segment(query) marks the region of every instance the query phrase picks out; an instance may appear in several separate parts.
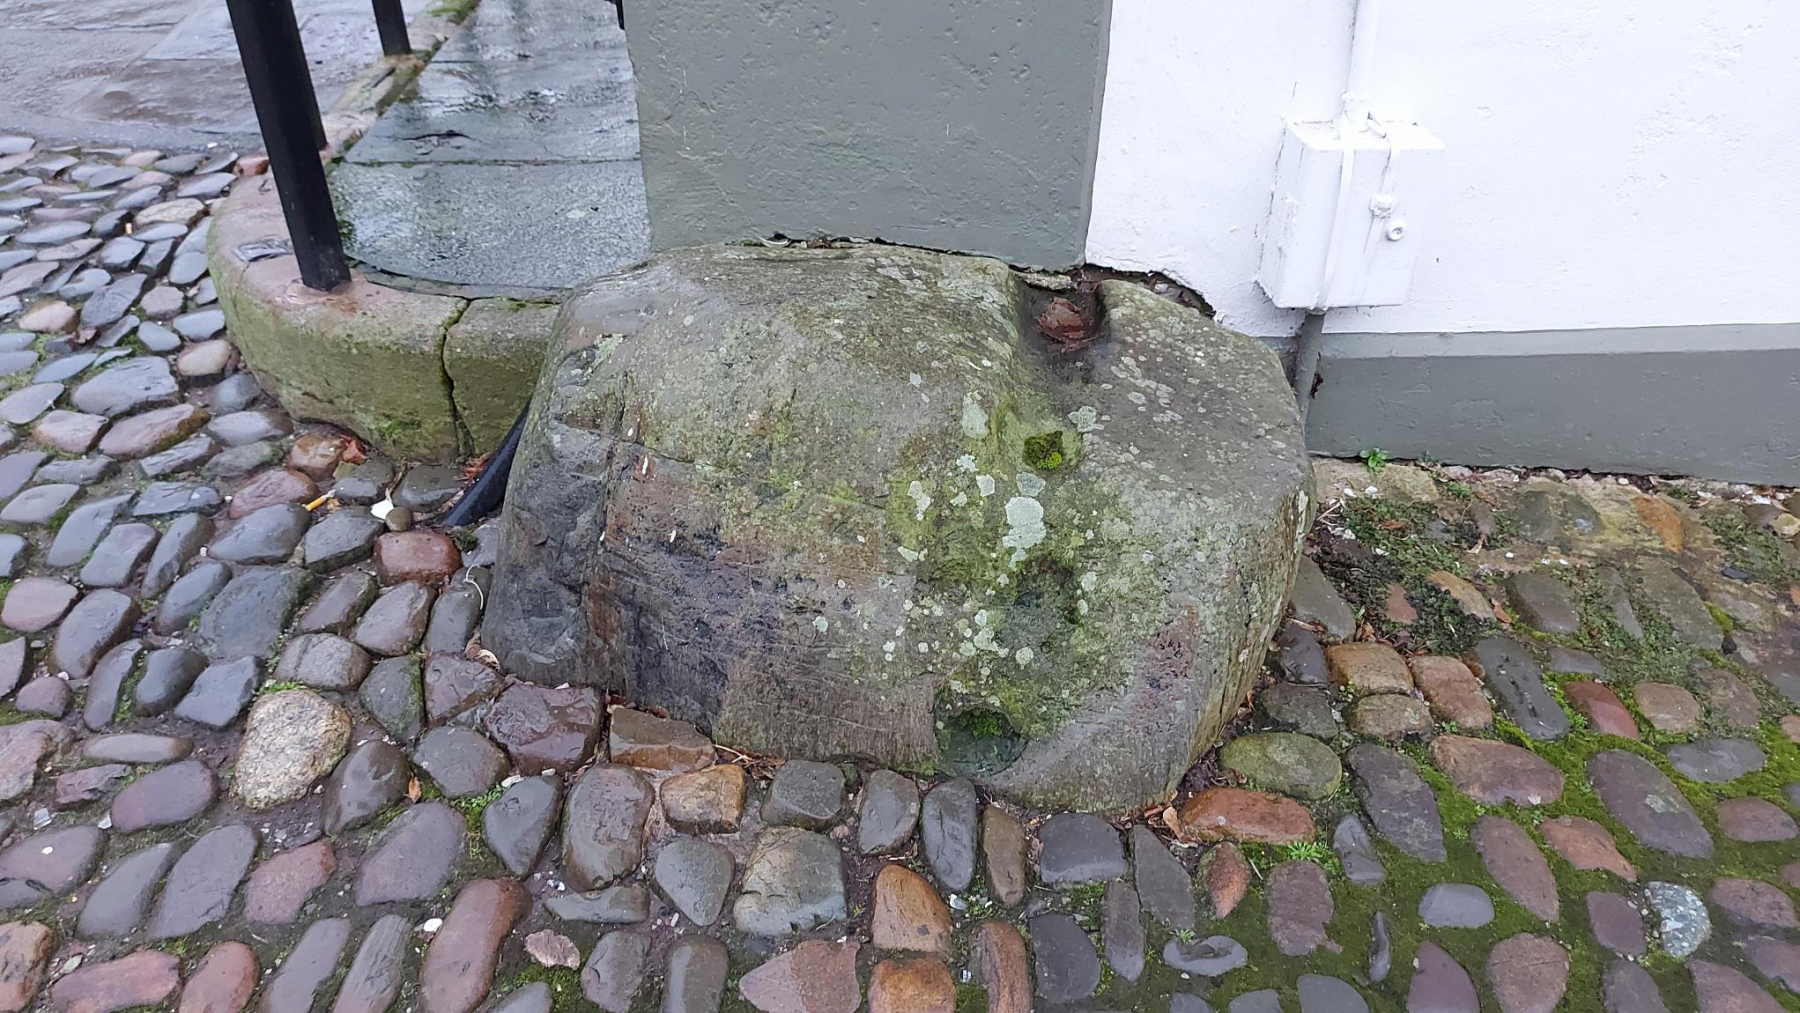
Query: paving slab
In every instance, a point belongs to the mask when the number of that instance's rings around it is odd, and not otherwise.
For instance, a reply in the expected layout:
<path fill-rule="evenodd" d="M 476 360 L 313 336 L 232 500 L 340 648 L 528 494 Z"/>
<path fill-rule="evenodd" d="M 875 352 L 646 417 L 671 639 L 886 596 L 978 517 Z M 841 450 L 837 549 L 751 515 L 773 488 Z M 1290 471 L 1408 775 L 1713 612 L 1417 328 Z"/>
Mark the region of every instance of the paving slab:
<path fill-rule="evenodd" d="M 641 170 L 635 162 L 571 162 L 497 165 L 460 163 L 425 165 L 342 165 L 331 179 L 343 213 L 353 228 L 345 249 L 360 262 L 384 272 L 445 283 L 541 293 L 558 292 L 633 264 L 649 252 Z"/>

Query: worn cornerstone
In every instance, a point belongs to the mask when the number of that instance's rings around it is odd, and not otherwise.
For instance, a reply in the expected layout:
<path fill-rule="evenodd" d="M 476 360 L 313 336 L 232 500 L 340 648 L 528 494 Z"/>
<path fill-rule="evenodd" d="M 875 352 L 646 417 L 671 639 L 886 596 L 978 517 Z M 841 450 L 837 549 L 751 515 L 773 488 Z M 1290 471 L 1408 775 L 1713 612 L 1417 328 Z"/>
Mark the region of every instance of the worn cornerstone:
<path fill-rule="evenodd" d="M 726 246 L 673 251 L 576 296 L 562 312 L 514 470 L 486 639 L 508 669 L 548 683 L 592 683 L 699 724 L 728 746 L 792 757 L 864 757 L 904 769 L 967 773 L 999 793 L 1041 804 L 1123 809 L 1165 797 L 1251 685 L 1288 586 L 1308 516 L 1309 473 L 1291 396 L 1274 355 L 1261 345 L 1124 280 L 1058 297 L 997 261 L 886 247 L 800 250 Z"/>

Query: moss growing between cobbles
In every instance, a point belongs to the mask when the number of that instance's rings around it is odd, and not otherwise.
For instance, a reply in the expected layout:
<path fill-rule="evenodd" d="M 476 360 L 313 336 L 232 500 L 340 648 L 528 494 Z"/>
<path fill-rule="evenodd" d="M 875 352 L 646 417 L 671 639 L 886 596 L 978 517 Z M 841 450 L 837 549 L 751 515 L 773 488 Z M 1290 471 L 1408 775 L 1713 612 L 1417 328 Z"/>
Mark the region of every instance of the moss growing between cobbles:
<path fill-rule="evenodd" d="M 1466 523 L 1452 526 L 1442 520 L 1432 507 L 1371 498 L 1346 500 L 1343 506 L 1344 521 L 1358 541 L 1376 557 L 1373 567 L 1389 580 L 1408 585 L 1422 583 L 1429 573 L 1440 570 L 1464 574 L 1462 547 L 1473 544 L 1472 531 Z"/>
<path fill-rule="evenodd" d="M 133 668 L 122 681 L 119 687 L 112 719 L 114 723 L 120 723 L 129 719 L 132 713 L 137 687 L 142 680 L 144 672 L 141 665 L 134 664 Z"/>
<path fill-rule="evenodd" d="M 1479 640 L 1500 630 L 1497 622 L 1466 616 L 1451 596 L 1426 581 L 1432 572 L 1445 571 L 1468 578 L 1464 552 L 1476 543 L 1475 527 L 1468 521 L 1446 522 L 1429 506 L 1368 498 L 1344 501 L 1342 519 L 1361 551 L 1323 554 L 1319 562 L 1353 607 L 1387 639 L 1403 637 L 1410 650 L 1454 656 L 1465 654 Z M 1404 625 L 1386 619 L 1385 605 L 1389 589 L 1394 583 L 1404 587 L 1418 615 L 1414 622 Z"/>
<path fill-rule="evenodd" d="M 462 813 L 466 821 L 468 832 L 477 842 L 483 840 L 483 814 L 486 808 L 504 793 L 505 787 L 498 784 L 478 795 L 460 798 L 447 798 L 443 800 Z"/>
<path fill-rule="evenodd" d="M 1406 628 L 1409 649 L 1454 657 L 1466 655 L 1480 640 L 1499 632 L 1500 628 L 1494 621 L 1472 617 L 1465 614 L 1450 595 L 1434 587 L 1422 585 L 1418 588 L 1409 588 L 1409 595 L 1419 618 Z M 1383 628 L 1396 626 L 1383 620 Z"/>
<path fill-rule="evenodd" d="M 1682 778 L 1652 746 L 1580 731 L 1550 743 L 1532 741 L 1508 727 L 1492 735 L 1532 750 L 1565 773 L 1565 790 L 1559 801 L 1539 807 L 1478 805 L 1454 790 L 1442 773 L 1424 761 L 1424 749 L 1408 747 L 1437 796 L 1444 827 L 1447 862 L 1429 864 L 1404 855 L 1379 837 L 1375 843 L 1388 877 L 1378 888 L 1360 887 L 1333 876 L 1334 916 L 1326 931 L 1344 952 L 1318 951 L 1304 959 L 1304 969 L 1361 983 L 1366 976 L 1372 918 L 1376 910 L 1386 912 L 1394 968 L 1386 982 L 1363 987 L 1373 1010 L 1404 1010 L 1413 957 L 1422 939 L 1437 942 L 1468 971 L 1487 1009 L 1495 1002 L 1485 974 L 1485 959 L 1495 943 L 1524 931 L 1553 938 L 1571 954 L 1569 988 L 1559 1009 L 1595 1013 L 1603 1010 L 1602 975 L 1615 956 L 1599 947 L 1587 922 L 1585 896 L 1595 889 L 1641 897 L 1641 883 L 1657 880 L 1685 883 L 1704 897 L 1717 877 L 1732 876 L 1773 880 L 1780 865 L 1800 858 L 1800 843 L 1746 844 L 1730 841 L 1719 833 L 1713 807 L 1722 798 L 1752 796 L 1780 798 L 1780 785 L 1800 779 L 1800 750 L 1765 725 L 1756 737 L 1771 758 L 1766 770 L 1728 785 L 1705 785 Z M 1641 847 L 1605 808 L 1587 780 L 1585 765 L 1590 755 L 1621 748 L 1652 760 L 1690 800 L 1716 840 L 1712 859 L 1682 859 Z M 1557 883 L 1561 912 L 1558 921 L 1548 925 L 1516 904 L 1489 874 L 1468 837 L 1475 822 L 1490 813 L 1525 826 L 1546 855 Z M 1295 1009 L 1296 960 L 1280 953 L 1268 934 L 1266 901 L 1260 882 L 1227 920 L 1200 927 L 1199 935 L 1222 933 L 1237 939 L 1250 953 L 1249 965 L 1220 979 L 1214 1006 L 1245 992 L 1272 987 Z M 1577 871 L 1544 844 L 1537 828 L 1542 821 L 1564 815 L 1588 818 L 1606 827 L 1639 874 L 1635 887 L 1604 871 Z M 1418 902 L 1430 886 L 1443 882 L 1467 883 L 1483 888 L 1494 902 L 1495 920 L 1479 929 L 1429 929 L 1420 924 Z M 1654 955 L 1642 963 L 1653 974 L 1671 1009 L 1695 1009 L 1692 984 L 1684 964 Z M 1747 969 L 1733 940 L 1737 934 L 1720 922 L 1698 956 Z M 1281 857 L 1278 849 L 1246 847 L 1257 855 L 1258 879 Z M 1800 1009 L 1795 996 L 1779 997 L 1786 1008 Z M 1655 931 L 1656 915 L 1646 912 L 1646 928 Z"/>
<path fill-rule="evenodd" d="M 1800 841 L 1747 844 L 1728 839 L 1719 831 L 1715 805 L 1726 798 L 1759 797 L 1780 802 L 1785 784 L 1800 781 L 1800 750 L 1766 721 L 1752 736 L 1769 757 L 1765 769 L 1725 784 L 1705 784 L 1681 776 L 1654 745 L 1578 729 L 1555 741 L 1531 740 L 1509 722 L 1500 721 L 1489 735 L 1534 752 L 1565 775 L 1564 792 L 1556 802 L 1536 807 L 1481 807 L 1461 797 L 1433 767 L 1421 771 L 1437 792 L 1454 865 L 1457 849 L 1466 845 L 1467 827 L 1488 811 L 1514 820 L 1531 831 L 1549 860 L 1558 885 L 1562 909 L 1559 925 L 1546 933 L 1570 950 L 1573 958 L 1566 1010 L 1600 1011 L 1600 980 L 1613 955 L 1597 949 L 1586 921 L 1585 897 L 1589 891 L 1601 890 L 1641 897 L 1641 885 L 1653 881 L 1681 882 L 1705 898 L 1715 879 L 1732 876 L 1778 882 L 1780 866 L 1800 859 Z M 1602 803 L 1587 776 L 1586 763 L 1592 755 L 1613 750 L 1627 751 L 1650 761 L 1684 794 L 1713 838 L 1714 853 L 1706 859 L 1680 858 L 1642 846 Z M 1636 886 L 1600 870 L 1577 871 L 1544 844 L 1537 828 L 1544 820 L 1573 815 L 1597 822 L 1611 833 L 1620 852 L 1637 872 Z M 1695 1009 L 1691 979 L 1684 964 L 1664 958 L 1645 961 L 1671 1009 Z M 1733 931 L 1715 918 L 1714 935 L 1696 956 L 1738 967 L 1758 978 L 1744 963 Z M 1457 938 L 1456 930 L 1446 930 L 1434 938 L 1461 961 L 1463 955 L 1443 937 Z M 1460 870 L 1436 872 L 1434 881 L 1464 881 Z M 1800 998 L 1783 994 L 1781 1001 L 1791 1009 L 1800 1009 Z M 1653 910 L 1646 910 L 1646 930 L 1655 931 L 1657 918 Z M 1464 964 L 1478 977 L 1480 964 Z M 1390 882 L 1396 869 L 1389 863 Z"/>
<path fill-rule="evenodd" d="M 1587 651 L 1600 660 L 1607 674 L 1606 681 L 1617 690 L 1640 681 L 1678 681 L 1685 676 L 1689 664 L 1699 654 L 1680 640 L 1667 620 L 1628 586 L 1627 592 L 1644 635 L 1635 639 L 1619 625 L 1612 611 L 1612 593 L 1585 567 L 1555 567 L 1542 571 L 1568 584 L 1580 618 L 1579 632 L 1567 635 L 1543 634 L 1523 626 L 1515 626 L 1514 635 L 1546 645 L 1557 644 Z"/>
<path fill-rule="evenodd" d="M 1559 1010 L 1602 1013 L 1604 971 L 1616 957 L 1598 946 L 1587 918 L 1586 895 L 1594 890 L 1621 893 L 1642 901 L 1642 884 L 1652 881 L 1682 882 L 1704 898 L 1719 877 L 1742 877 L 1780 883 L 1780 866 L 1800 859 L 1800 841 L 1749 844 L 1729 840 L 1719 830 L 1715 806 L 1727 798 L 1756 797 L 1782 803 L 1786 785 L 1800 782 L 1800 749 L 1767 720 L 1751 733 L 1712 725 L 1705 733 L 1753 739 L 1769 758 L 1763 769 L 1723 785 L 1692 781 L 1676 772 L 1657 746 L 1698 736 L 1652 736 L 1641 742 L 1600 735 L 1571 711 L 1572 731 L 1558 741 L 1533 741 L 1502 714 L 1491 729 L 1461 731 L 1530 749 L 1564 774 L 1564 792 L 1556 802 L 1536 807 L 1479 804 L 1457 792 L 1420 744 L 1403 745 L 1436 795 L 1449 859 L 1443 864 L 1419 862 L 1376 840 L 1389 878 L 1378 888 L 1359 887 L 1333 876 L 1334 917 L 1327 930 L 1344 952 L 1319 951 L 1306 958 L 1304 968 L 1361 984 L 1366 975 L 1371 919 L 1377 910 L 1386 912 L 1394 969 L 1385 983 L 1363 986 L 1372 1010 L 1404 1010 L 1414 954 L 1422 940 L 1430 938 L 1467 970 L 1487 1009 L 1495 1003 L 1484 965 L 1494 943 L 1527 931 L 1554 939 L 1571 955 L 1570 984 Z M 1606 592 L 1584 568 L 1558 569 L 1575 593 L 1583 623 L 1578 634 L 1554 637 L 1515 627 L 1514 635 L 1544 651 L 1553 643 L 1588 650 L 1602 660 L 1609 684 L 1628 700 L 1630 684 L 1647 678 L 1684 684 L 1705 698 L 1689 667 L 1700 662 L 1748 676 L 1734 660 L 1689 648 L 1677 638 L 1667 622 L 1643 601 L 1634 602 L 1646 636 L 1629 638 L 1613 619 Z M 1708 859 L 1683 859 L 1644 847 L 1605 809 L 1586 774 L 1587 759 L 1613 749 L 1647 758 L 1685 795 L 1714 839 L 1714 852 Z M 1469 839 L 1474 824 L 1486 814 L 1504 817 L 1526 828 L 1546 856 L 1559 889 L 1560 918 L 1549 926 L 1515 904 L 1489 875 Z M 1212 1001 L 1217 1008 L 1241 993 L 1272 987 L 1295 1009 L 1296 961 L 1279 953 L 1268 935 L 1266 902 L 1259 884 L 1228 920 L 1200 928 L 1200 936 L 1222 931 L 1243 943 L 1252 955 L 1248 966 L 1223 977 Z M 1638 874 L 1635 885 L 1600 870 L 1577 871 L 1542 842 L 1541 822 L 1561 816 L 1580 816 L 1604 826 Z M 1470 883 L 1486 890 L 1495 904 L 1495 921 L 1479 929 L 1427 929 L 1418 921 L 1417 905 L 1427 887 L 1440 882 Z M 1646 909 L 1646 930 L 1652 934 L 1652 955 L 1640 962 L 1651 973 L 1671 1010 L 1697 1008 L 1687 963 L 1666 957 L 1654 941 L 1658 915 Z M 1389 536 L 1374 572 L 1362 575 L 1367 593 L 1385 595 L 1386 583 L 1443 558 L 1435 552 L 1414 553 Z M 1694 957 L 1724 963 L 1764 981 L 1744 960 L 1736 931 L 1716 915 L 1713 936 Z M 1276 849 L 1247 847 L 1259 880 L 1282 856 Z M 1330 832 L 1337 806 L 1314 807 L 1322 835 Z M 1546 684 L 1567 712 L 1560 682 L 1588 677 L 1546 675 Z M 1800 998 L 1772 985 L 1769 992 L 1787 1009 L 1800 1010 Z M 1391 520 L 1418 511 L 1370 508 L 1363 518 Z M 1773 705 L 1772 688 L 1749 676 L 1745 681 Z M 1374 528 L 1392 537 L 1400 527 Z M 1786 713 L 1785 705 L 1765 713 Z"/>
<path fill-rule="evenodd" d="M 1800 582 L 1800 552 L 1782 543 L 1773 533 L 1751 524 L 1736 504 L 1722 503 L 1701 512 L 1702 521 L 1718 540 L 1725 551 L 1730 565 L 1746 572 L 1755 580 L 1780 588 Z"/>
<path fill-rule="evenodd" d="M 579 969 L 560 967 L 548 967 L 527 960 L 512 976 L 492 989 L 491 995 L 497 998 L 530 984 L 543 982 L 549 985 L 552 1013 L 579 1013 L 592 1010 L 593 1006 L 586 1000 L 581 988 Z"/>

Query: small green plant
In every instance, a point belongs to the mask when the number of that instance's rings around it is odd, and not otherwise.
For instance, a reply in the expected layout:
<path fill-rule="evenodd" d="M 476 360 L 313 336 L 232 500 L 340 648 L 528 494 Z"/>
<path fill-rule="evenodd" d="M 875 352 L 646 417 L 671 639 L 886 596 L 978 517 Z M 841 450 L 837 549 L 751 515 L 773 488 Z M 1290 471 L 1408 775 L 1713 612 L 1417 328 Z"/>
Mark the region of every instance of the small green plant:
<path fill-rule="evenodd" d="M 1284 846 L 1282 850 L 1285 859 L 1290 861 L 1299 860 L 1318 862 L 1325 862 L 1331 860 L 1333 854 L 1327 845 L 1322 842 L 1309 840 L 1292 843 Z"/>
<path fill-rule="evenodd" d="M 1106 887 L 1105 883 L 1087 883 L 1068 889 L 1065 894 L 1068 909 L 1079 916 L 1096 912 L 1104 894 Z"/>
<path fill-rule="evenodd" d="M 1193 943 L 1198 937 L 1197 932 L 1191 928 L 1176 928 L 1173 933 L 1174 938 L 1184 943 Z"/>
<path fill-rule="evenodd" d="M 1711 602 L 1707 602 L 1706 606 L 1714 621 L 1724 633 L 1729 634 L 1735 630 L 1735 620 L 1724 610 Z"/>
<path fill-rule="evenodd" d="M 998 909 L 994 900 L 985 893 L 977 890 L 964 895 L 962 899 L 964 907 L 961 911 L 962 917 L 974 920 L 981 920 L 989 917 Z"/>
<path fill-rule="evenodd" d="M 1371 448 L 1358 455 L 1372 474 L 1378 474 L 1391 460 L 1390 455 L 1377 448 Z"/>
<path fill-rule="evenodd" d="M 446 800 L 464 814 L 472 834 L 479 834 L 481 816 L 487 806 L 499 798 L 504 790 L 503 786 L 497 785 L 478 795 Z"/>

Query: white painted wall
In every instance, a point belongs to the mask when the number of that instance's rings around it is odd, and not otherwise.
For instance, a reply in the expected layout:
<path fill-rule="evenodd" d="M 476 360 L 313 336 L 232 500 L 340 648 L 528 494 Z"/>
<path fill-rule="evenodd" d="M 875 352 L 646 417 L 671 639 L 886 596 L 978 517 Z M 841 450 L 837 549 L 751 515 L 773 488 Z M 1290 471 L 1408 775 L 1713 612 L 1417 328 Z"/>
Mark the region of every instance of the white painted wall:
<path fill-rule="evenodd" d="M 1384 0 L 1374 94 L 1376 116 L 1417 119 L 1447 143 L 1434 207 L 1406 305 L 1331 311 L 1327 329 L 1334 332 L 1462 332 L 1800 321 L 1800 4 L 1789 0 L 1514 0 L 1508 3 Z M 1347 68 L 1352 0 L 1116 0 L 1088 246 L 1090 261 L 1122 268 L 1163 271 L 1203 293 L 1225 324 L 1263 337 L 1293 333 L 1299 314 L 1271 306 L 1254 282 L 1284 118 L 1328 119 L 1337 112 Z"/>

